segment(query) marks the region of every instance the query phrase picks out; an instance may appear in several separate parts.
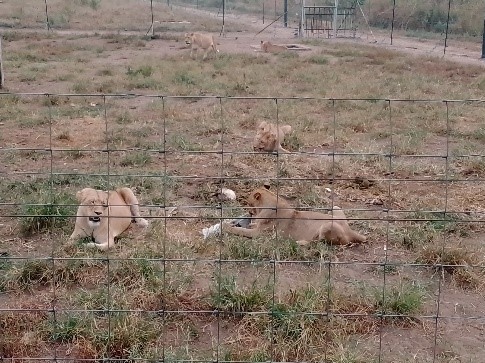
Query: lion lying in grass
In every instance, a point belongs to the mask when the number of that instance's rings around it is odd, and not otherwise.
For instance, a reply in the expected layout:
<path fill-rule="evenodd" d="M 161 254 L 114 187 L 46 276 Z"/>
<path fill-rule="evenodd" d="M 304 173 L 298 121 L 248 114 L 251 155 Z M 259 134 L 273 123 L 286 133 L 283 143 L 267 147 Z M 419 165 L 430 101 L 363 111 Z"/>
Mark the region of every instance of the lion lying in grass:
<path fill-rule="evenodd" d="M 327 214 L 311 211 L 299 211 L 294 209 L 287 201 L 271 192 L 267 185 L 263 188 L 259 188 L 251 192 L 248 199 L 249 212 L 255 222 L 250 224 L 249 228 L 245 228 L 233 226 L 226 222 L 223 226 L 223 230 L 230 233 L 250 238 L 258 236 L 264 231 L 276 229 L 281 237 L 295 239 L 299 245 L 306 245 L 312 241 L 324 240 L 331 244 L 340 245 L 344 245 L 352 243 L 362 243 L 366 241 L 366 237 L 352 230 L 349 225 L 343 211 L 338 207 L 335 206 L 331 214 Z"/>
<path fill-rule="evenodd" d="M 148 226 L 148 221 L 140 217 L 138 201 L 131 189 L 125 187 L 113 191 L 107 192 L 90 188 L 85 188 L 77 192 L 76 196 L 80 204 L 78 208 L 74 230 L 69 241 L 74 242 L 80 238 L 91 237 L 93 242 L 87 244 L 88 247 L 96 247 L 101 250 L 106 250 L 114 245 L 114 238 L 129 228 L 132 222 L 144 227 Z"/>
<path fill-rule="evenodd" d="M 279 53 L 284 52 L 288 50 L 286 46 L 272 44 L 270 41 L 265 41 L 261 40 L 261 49 L 263 52 L 270 53 Z"/>
<path fill-rule="evenodd" d="M 213 51 L 215 55 L 219 51 L 216 46 L 216 43 L 213 36 L 209 34 L 195 33 L 185 33 L 185 41 L 186 45 L 190 45 L 191 47 L 190 57 L 193 58 L 193 54 L 194 50 L 198 51 L 196 52 L 196 59 L 200 49 L 204 50 L 203 58 L 201 59 L 205 60 L 210 51 Z"/>
<path fill-rule="evenodd" d="M 289 151 L 280 146 L 284 139 L 285 135 L 292 131 L 292 127 L 290 125 L 286 125 L 278 126 L 264 121 L 260 123 L 255 136 L 253 143 L 253 150 L 257 151 L 287 153 L 289 153 Z"/>

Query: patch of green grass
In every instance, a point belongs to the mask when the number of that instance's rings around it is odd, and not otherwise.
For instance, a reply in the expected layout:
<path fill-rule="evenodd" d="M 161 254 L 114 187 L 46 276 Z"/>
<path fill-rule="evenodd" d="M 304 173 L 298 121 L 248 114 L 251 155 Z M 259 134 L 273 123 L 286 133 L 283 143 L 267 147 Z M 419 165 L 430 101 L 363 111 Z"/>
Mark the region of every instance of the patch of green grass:
<path fill-rule="evenodd" d="M 475 140 L 482 142 L 485 142 L 485 127 L 479 127 L 472 132 L 470 133 L 470 137 Z"/>
<path fill-rule="evenodd" d="M 275 236 L 268 235 L 250 239 L 244 237 L 233 235 L 226 235 L 224 238 L 224 246 L 221 253 L 224 258 L 233 259 L 253 260 L 257 261 L 274 259 L 281 260 L 292 260 L 307 261 L 311 262 L 320 260 L 329 257 L 331 253 L 332 247 L 322 242 L 314 242 L 307 246 L 300 246 L 293 240 L 281 238 L 276 239 Z"/>
<path fill-rule="evenodd" d="M 37 80 L 38 73 L 36 72 L 30 72 L 22 74 L 20 78 L 18 79 L 22 82 L 33 82 Z"/>
<path fill-rule="evenodd" d="M 97 75 L 100 76 L 113 76 L 114 74 L 113 70 L 108 68 L 106 69 L 102 69 L 96 72 Z"/>
<path fill-rule="evenodd" d="M 399 242 L 405 247 L 410 249 L 429 244 L 441 237 L 443 233 L 457 233 L 463 237 L 467 235 L 466 227 L 463 226 L 464 222 L 463 217 L 458 214 L 449 213 L 433 212 L 423 213 L 425 212 L 414 212 L 405 217 L 411 221 L 407 222 L 404 222 L 404 227 L 399 227 L 395 232 Z"/>
<path fill-rule="evenodd" d="M 282 146 L 286 149 L 290 151 L 297 151 L 303 146 L 303 142 L 301 141 L 296 133 L 292 133 L 286 136 L 285 137 Z"/>
<path fill-rule="evenodd" d="M 82 80 L 80 81 L 78 81 L 73 84 L 71 90 L 75 93 L 87 93 L 89 88 L 89 87 L 86 81 Z"/>
<path fill-rule="evenodd" d="M 101 4 L 101 0 L 75 0 L 75 2 L 82 6 L 87 6 L 94 10 L 98 10 Z"/>
<path fill-rule="evenodd" d="M 152 162 L 152 158 L 150 153 L 143 151 L 139 151 L 141 152 L 130 152 L 126 154 L 124 158 L 120 161 L 120 166 L 126 167 L 129 166 L 142 166 L 150 164 Z"/>
<path fill-rule="evenodd" d="M 173 135 L 172 138 L 171 143 L 175 145 L 178 150 L 189 151 L 202 151 L 201 145 L 197 144 L 196 144 L 189 140 L 185 137 L 181 135 Z"/>
<path fill-rule="evenodd" d="M 294 290 L 290 292 L 291 296 L 287 303 L 279 303 L 274 305 L 271 310 L 271 315 L 275 334 L 285 339 L 298 340 L 302 338 L 302 334 L 308 333 L 308 329 L 314 324 L 322 318 L 317 315 L 304 313 L 318 312 L 328 299 L 326 289 L 318 289 L 312 286 L 308 286 L 299 290 Z"/>
<path fill-rule="evenodd" d="M 65 192 L 57 192 L 53 191 L 51 196 L 48 190 L 29 196 L 35 203 L 30 202 L 21 205 L 18 212 L 20 219 L 21 233 L 27 237 L 36 233 L 65 227 L 66 222 L 70 216 L 75 215 L 75 206 L 77 203 L 73 196 Z"/>
<path fill-rule="evenodd" d="M 397 286 L 386 287 L 383 297 L 382 290 L 376 288 L 374 294 L 375 302 L 375 306 L 385 314 L 398 315 L 411 315 L 419 312 L 424 303 L 426 295 L 425 289 L 421 285 L 410 283 L 402 283 Z"/>
<path fill-rule="evenodd" d="M 0 292 L 2 292 L 6 290 L 9 279 L 9 274 L 13 264 L 9 258 L 9 254 L 5 252 L 0 254 Z"/>
<path fill-rule="evenodd" d="M 237 313 L 254 311 L 258 311 L 265 308 L 271 299 L 271 287 L 269 283 L 260 287 L 256 278 L 250 286 L 242 287 L 237 284 L 235 276 L 221 276 L 216 279 L 216 282 L 211 289 L 210 299 L 211 301 L 211 306 L 220 310 Z"/>
<path fill-rule="evenodd" d="M 401 228 L 401 227 L 397 230 L 395 235 L 398 242 L 404 247 L 411 249 L 424 245 L 428 243 L 432 243 L 435 239 L 439 237 L 439 233 L 431 228 L 429 225 L 422 223 L 412 223 Z"/>
<path fill-rule="evenodd" d="M 50 28 L 56 28 L 60 29 L 61 28 L 65 28 L 70 21 L 70 14 L 67 12 L 62 12 L 64 13 L 49 14 L 49 19 L 48 23 Z"/>
<path fill-rule="evenodd" d="M 175 73 L 173 80 L 173 82 L 177 84 L 189 86 L 190 85 L 196 85 L 197 83 L 195 77 L 187 72 L 184 72 L 180 71 Z"/>
<path fill-rule="evenodd" d="M 85 317 L 78 316 L 74 315 L 70 315 L 54 321 L 50 321 L 48 329 L 49 335 L 49 340 L 53 342 L 60 343 L 73 343 L 77 339 L 88 334 L 86 324 Z"/>
<path fill-rule="evenodd" d="M 110 278 L 110 283 L 114 283 L 121 286 L 128 287 L 144 287 L 149 290 L 153 289 L 158 290 L 162 288 L 164 276 L 161 263 L 157 261 L 151 261 L 147 259 L 137 259 L 135 260 L 120 261 L 115 267 L 111 269 Z"/>
<path fill-rule="evenodd" d="M 146 125 L 142 126 L 140 126 L 136 128 L 136 129 L 132 131 L 132 136 L 136 137 L 137 138 L 147 138 L 148 136 L 156 134 L 156 130 L 153 127 Z"/>
<path fill-rule="evenodd" d="M 87 352 L 89 357 L 109 356 L 121 360 L 129 360 L 133 358 L 146 358 L 153 357 L 151 343 L 160 337 L 160 323 L 154 314 L 144 313 L 135 313 L 113 312 L 106 316 L 95 316 L 91 313 L 83 314 L 60 314 L 58 319 L 48 321 L 44 326 L 44 335 L 50 342 L 74 344 L 91 348 Z"/>
<path fill-rule="evenodd" d="M 29 128 L 47 125 L 50 123 L 50 116 L 46 113 L 42 112 L 39 114 L 34 114 L 24 118 L 24 117 L 19 118 L 18 123 L 19 127 L 24 128 Z"/>
<path fill-rule="evenodd" d="M 427 131 L 421 128 L 417 127 L 403 133 L 394 135 L 393 144 L 394 142 L 394 153 L 401 155 L 415 155 L 420 154 L 420 148 L 424 143 L 425 139 L 427 136 Z"/>
<path fill-rule="evenodd" d="M 146 65 L 145 66 L 141 66 L 137 68 L 134 68 L 128 67 L 126 74 L 133 77 L 140 75 L 144 77 L 149 77 L 153 75 L 153 70 L 152 66 Z"/>
<path fill-rule="evenodd" d="M 35 284 L 47 284 L 50 280 L 50 266 L 47 260 L 29 260 L 22 264 L 20 268 L 16 269 L 15 274 L 12 275 L 12 279 L 14 280 L 14 283 L 22 289 L 28 288 Z"/>
<path fill-rule="evenodd" d="M 113 309 L 115 301 L 112 296 L 108 296 L 108 290 L 105 288 L 101 288 L 93 291 L 89 290 L 81 290 L 74 298 L 76 304 L 86 310 L 94 310 L 105 311 L 109 309 Z"/>
<path fill-rule="evenodd" d="M 306 61 L 312 63 L 322 65 L 326 64 L 329 62 L 328 58 L 323 55 L 319 54 L 321 55 L 313 55 L 307 58 Z"/>
<path fill-rule="evenodd" d="M 134 122 L 133 116 L 127 111 L 123 111 L 125 112 L 120 113 L 115 116 L 115 122 L 118 124 L 122 125 L 129 124 Z"/>

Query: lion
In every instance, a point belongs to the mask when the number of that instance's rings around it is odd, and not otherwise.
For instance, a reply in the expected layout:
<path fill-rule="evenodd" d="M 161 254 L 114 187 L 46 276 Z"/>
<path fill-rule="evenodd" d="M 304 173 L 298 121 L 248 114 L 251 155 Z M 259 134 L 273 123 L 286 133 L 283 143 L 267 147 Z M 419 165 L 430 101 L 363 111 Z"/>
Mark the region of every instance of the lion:
<path fill-rule="evenodd" d="M 81 238 L 88 237 L 92 237 L 92 242 L 86 245 L 91 248 L 96 247 L 101 250 L 106 250 L 114 245 L 114 239 L 128 228 L 133 223 L 143 227 L 148 227 L 148 221 L 140 217 L 138 201 L 130 188 L 124 187 L 110 192 L 88 188 L 82 189 L 76 193 L 76 197 L 80 203 L 77 212 L 75 226 L 74 230 L 69 239 L 72 243 Z"/>
<path fill-rule="evenodd" d="M 195 59 L 196 58 L 200 48 L 201 49 L 205 50 L 202 59 L 205 60 L 209 52 L 213 51 L 215 55 L 219 51 L 216 46 L 216 43 L 213 35 L 207 34 L 197 33 L 191 32 L 193 33 L 185 33 L 185 41 L 186 45 L 190 45 L 191 47 L 190 57 L 193 58 L 193 53 L 195 49 L 197 51 Z"/>
<path fill-rule="evenodd" d="M 256 237 L 266 230 L 276 229 L 280 236 L 296 240 L 299 245 L 306 245 L 313 241 L 317 241 L 324 240 L 330 244 L 339 245 L 346 245 L 352 243 L 362 243 L 366 241 L 366 237 L 351 229 L 344 213 L 339 207 L 335 206 L 330 214 L 312 211 L 300 211 L 295 209 L 282 197 L 276 195 L 269 190 L 269 186 L 265 185 L 264 188 L 258 188 L 252 191 L 249 196 L 247 201 L 249 214 L 254 222 L 249 225 L 249 228 L 237 227 L 224 221 L 223 230 L 230 233 L 250 238 Z"/>
<path fill-rule="evenodd" d="M 287 51 L 289 49 L 285 46 L 281 45 L 277 45 L 273 44 L 269 41 L 265 41 L 261 40 L 261 49 L 263 52 L 270 53 L 278 53 Z"/>
<path fill-rule="evenodd" d="M 279 126 L 263 121 L 259 124 L 253 143 L 253 150 L 256 151 L 274 152 L 285 153 L 291 152 L 282 147 L 281 144 L 286 134 L 290 133 L 292 131 L 292 127 L 289 125 L 285 125 Z"/>

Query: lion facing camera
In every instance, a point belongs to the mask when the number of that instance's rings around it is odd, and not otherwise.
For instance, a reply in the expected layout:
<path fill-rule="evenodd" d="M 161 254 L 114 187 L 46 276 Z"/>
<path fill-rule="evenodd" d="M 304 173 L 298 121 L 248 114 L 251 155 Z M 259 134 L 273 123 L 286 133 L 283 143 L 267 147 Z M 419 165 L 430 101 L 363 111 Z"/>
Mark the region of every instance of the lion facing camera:
<path fill-rule="evenodd" d="M 255 136 L 253 142 L 253 150 L 261 152 L 268 152 L 289 153 L 289 151 L 280 146 L 284 139 L 285 135 L 291 133 L 292 129 L 291 125 L 277 125 L 263 121 L 259 125 Z"/>
<path fill-rule="evenodd" d="M 138 201 L 130 188 L 126 187 L 107 192 L 90 188 L 84 188 L 76 193 L 76 197 L 80 203 L 77 212 L 75 226 L 74 230 L 69 240 L 73 242 L 81 238 L 88 237 L 92 237 L 92 242 L 86 244 L 92 248 L 96 247 L 101 250 L 106 250 L 114 245 L 114 239 L 126 230 L 133 223 L 143 227 L 148 226 L 148 221 L 140 217 Z"/>

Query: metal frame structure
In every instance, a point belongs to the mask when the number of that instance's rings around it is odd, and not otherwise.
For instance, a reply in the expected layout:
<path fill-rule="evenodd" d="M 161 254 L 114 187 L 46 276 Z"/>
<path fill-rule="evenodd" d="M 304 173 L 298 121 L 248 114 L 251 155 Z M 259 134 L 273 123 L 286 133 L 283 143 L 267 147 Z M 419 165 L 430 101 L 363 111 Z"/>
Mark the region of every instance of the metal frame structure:
<path fill-rule="evenodd" d="M 313 5 L 307 6 L 304 0 L 302 0 L 301 10 L 300 31 L 300 36 L 314 36 L 318 37 L 323 36 L 328 38 L 347 37 L 355 37 L 356 33 L 356 28 L 354 20 L 355 16 L 355 3 L 349 7 L 339 7 L 338 0 L 335 0 L 334 6 Z"/>

